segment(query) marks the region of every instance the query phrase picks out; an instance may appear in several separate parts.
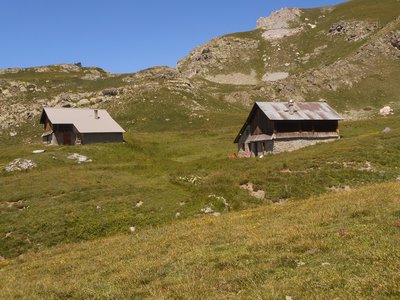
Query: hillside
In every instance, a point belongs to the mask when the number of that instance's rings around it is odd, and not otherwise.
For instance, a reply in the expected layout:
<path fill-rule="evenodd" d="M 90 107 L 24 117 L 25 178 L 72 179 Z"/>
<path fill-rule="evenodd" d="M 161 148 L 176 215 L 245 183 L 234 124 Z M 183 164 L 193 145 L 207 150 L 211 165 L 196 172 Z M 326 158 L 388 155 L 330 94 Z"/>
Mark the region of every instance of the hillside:
<path fill-rule="evenodd" d="M 258 98 L 276 100 L 294 99 L 312 101 L 326 99 L 338 109 L 347 113 L 348 117 L 354 118 L 360 115 L 364 116 L 378 107 L 391 102 L 398 103 L 398 90 L 394 87 L 400 78 L 399 52 L 400 48 L 400 4 L 395 0 L 374 1 L 368 0 L 355 0 L 338 6 L 304 10 L 294 9 L 284 9 L 258 21 L 258 29 L 253 31 L 233 34 L 215 39 L 195 49 L 178 63 L 178 69 L 189 78 L 202 78 L 214 82 L 241 86 L 242 92 L 225 93 L 224 99 L 232 102 L 249 103 Z M 242 85 L 253 85 L 250 90 Z"/>
<path fill-rule="evenodd" d="M 0 70 L 0 298 L 109 298 L 217 298 L 372 298 L 399 298 L 399 258 L 397 253 L 400 216 L 398 203 L 400 171 L 400 100 L 398 83 L 400 79 L 400 2 L 396 0 L 355 0 L 332 7 L 309 9 L 285 9 L 255 21 L 256 30 L 222 36 L 196 48 L 179 62 L 175 68 L 160 66 L 129 74 L 111 74 L 99 68 L 70 64 Z M 340 125 L 341 140 L 255 159 L 229 159 L 229 154 L 237 151 L 233 141 L 254 101 L 289 100 L 316 101 L 324 99 L 347 118 Z M 126 131 L 124 144 L 97 144 L 77 146 L 46 146 L 41 143 L 42 126 L 38 124 L 42 106 L 106 108 Z M 31 160 L 36 166 L 28 170 L 8 172 L 6 168 L 17 158 Z M 81 163 L 67 157 L 75 153 L 85 155 L 92 161 Z M 393 114 L 381 116 L 378 110 L 387 104 L 393 109 Z M 138 233 L 132 241 L 128 235 L 134 223 Z M 45 153 L 33 154 L 36 149 L 44 149 Z"/>
<path fill-rule="evenodd" d="M 126 235 L 118 235 L 110 238 L 59 247 L 1 263 L 0 298 L 25 298 L 28 293 L 31 299 L 49 299 L 68 298 L 91 299 L 173 298 L 192 299 L 206 298 L 283 299 L 287 296 L 297 299 L 311 298 L 370 299 L 396 299 L 400 298 L 399 279 L 400 258 L 398 253 L 400 228 L 400 187 L 398 183 L 387 183 L 368 187 L 349 192 L 342 192 L 298 202 L 290 202 L 227 215 L 221 218 L 201 217 L 150 230 L 139 230 L 133 239 Z"/>
<path fill-rule="evenodd" d="M 110 74 L 96 68 L 84 68 L 73 65 L 60 65 L 18 70 L 5 70 L 4 74 L 0 75 L 0 104 L 2 108 L 0 115 L 0 140 L 7 143 L 38 142 L 41 130 L 38 124 L 42 106 L 107 108 L 117 119 L 125 129 L 131 130 L 152 132 L 166 130 L 179 130 L 183 128 L 200 128 L 207 127 L 207 123 L 213 124 L 221 122 L 228 113 L 230 117 L 237 118 L 238 112 L 244 112 L 233 105 L 226 104 L 210 96 L 200 88 L 181 76 L 176 70 L 166 67 L 158 67 L 146 70 L 133 74 L 124 74 L 120 75 Z M 210 122 L 210 115 L 214 117 Z"/>
<path fill-rule="evenodd" d="M 82 67 L 78 65 L 59 65 L 22 69 L 12 69 L 0 70 L 0 104 L 2 108 L 0 115 L 0 139 L 4 141 L 22 131 L 22 136 L 33 141 L 37 140 L 37 129 L 31 130 L 35 126 L 42 106 L 107 107 L 127 129 L 141 131 L 179 130 L 190 128 L 197 129 L 207 127 L 209 123 L 215 126 L 223 126 L 228 119 L 228 124 L 240 124 L 251 104 L 260 99 L 285 101 L 291 99 L 314 101 L 325 99 L 348 119 L 356 119 L 375 116 L 385 104 L 397 109 L 399 100 L 397 83 L 400 79 L 400 5 L 397 0 L 385 0 L 378 2 L 370 0 L 354 0 L 334 7 L 310 9 L 284 9 L 258 21 L 256 31 L 230 34 L 213 40 L 195 49 L 177 64 L 177 68 L 157 67 L 132 74 L 110 74 L 98 68 Z M 21 140 L 20 136 L 10 140 L 14 143 Z"/>

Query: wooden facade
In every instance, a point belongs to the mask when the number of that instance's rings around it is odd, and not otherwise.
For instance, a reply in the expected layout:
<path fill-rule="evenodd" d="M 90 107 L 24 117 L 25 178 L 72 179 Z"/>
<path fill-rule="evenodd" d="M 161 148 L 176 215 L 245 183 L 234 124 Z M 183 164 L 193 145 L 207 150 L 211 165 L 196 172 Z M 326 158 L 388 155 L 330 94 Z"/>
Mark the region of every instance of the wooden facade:
<path fill-rule="evenodd" d="M 275 145 L 280 141 L 284 141 L 290 148 L 290 141 L 296 141 L 297 145 L 301 141 L 305 145 L 319 141 L 330 140 L 339 138 L 339 122 L 342 118 L 331 108 L 325 103 L 307 103 L 303 105 L 292 102 L 286 104 L 280 103 L 268 103 L 268 105 L 260 105 L 265 103 L 256 103 L 250 113 L 245 123 L 239 133 L 234 142 L 238 144 L 238 148 L 239 152 L 244 152 L 251 156 L 258 156 L 266 153 L 275 151 Z M 300 111 L 302 107 L 305 107 L 304 112 Z M 314 109 L 312 113 L 308 111 Z M 270 113 L 267 109 L 271 109 Z"/>

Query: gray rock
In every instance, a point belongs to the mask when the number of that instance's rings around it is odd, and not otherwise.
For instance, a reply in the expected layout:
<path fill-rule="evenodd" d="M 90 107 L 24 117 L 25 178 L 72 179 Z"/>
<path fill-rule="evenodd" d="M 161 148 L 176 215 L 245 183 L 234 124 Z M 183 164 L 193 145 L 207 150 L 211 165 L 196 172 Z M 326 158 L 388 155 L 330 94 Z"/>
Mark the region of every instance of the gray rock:
<path fill-rule="evenodd" d="M 295 9 L 285 8 L 281 9 L 281 10 L 273 12 L 270 16 L 266 17 L 262 17 L 258 19 L 257 24 L 257 28 L 265 28 L 270 30 L 277 29 L 288 29 L 292 23 L 299 20 L 302 13 L 301 9 L 293 8 Z"/>
<path fill-rule="evenodd" d="M 102 94 L 105 96 L 114 96 L 118 95 L 118 90 L 115 88 L 109 88 L 111 89 L 106 89 L 102 91 Z"/>
<path fill-rule="evenodd" d="M 76 160 L 78 163 L 85 162 L 91 162 L 93 161 L 86 156 L 78 154 L 79 153 L 75 153 L 73 154 L 68 156 L 67 158 L 72 160 Z"/>
<path fill-rule="evenodd" d="M 3 89 L 5 90 L 2 90 L 2 94 L 6 97 L 12 97 L 13 96 L 11 92 L 7 89 Z"/>
<path fill-rule="evenodd" d="M 34 154 L 38 154 L 43 153 L 47 150 L 40 149 L 38 150 L 33 150 L 32 153 Z"/>
<path fill-rule="evenodd" d="M 213 211 L 213 209 L 209 206 L 207 207 L 206 207 L 200 210 L 202 212 L 206 214 L 212 213 Z"/>
<path fill-rule="evenodd" d="M 289 73 L 285 72 L 277 72 L 273 73 L 267 73 L 263 76 L 262 80 L 266 82 L 271 82 L 278 81 L 284 79 L 286 79 L 289 75 Z"/>
<path fill-rule="evenodd" d="M 380 108 L 379 114 L 383 116 L 387 116 L 391 114 L 393 114 L 393 110 L 390 106 L 387 106 L 383 107 L 381 110 Z"/>
<path fill-rule="evenodd" d="M 225 36 L 221 38 L 215 39 L 203 45 L 192 50 L 189 55 L 180 60 L 177 65 L 177 68 L 184 77 L 190 78 L 194 76 L 200 76 L 207 77 L 205 76 L 215 75 L 214 70 L 217 69 L 223 71 L 226 67 L 226 65 L 232 63 L 232 59 L 246 61 L 248 58 L 249 52 L 258 50 L 259 42 L 254 40 L 242 38 Z M 221 72 L 221 74 L 225 74 L 225 72 Z"/>
<path fill-rule="evenodd" d="M 81 100 L 76 104 L 79 106 L 86 106 L 90 104 L 90 101 L 87 99 L 83 99 Z"/>

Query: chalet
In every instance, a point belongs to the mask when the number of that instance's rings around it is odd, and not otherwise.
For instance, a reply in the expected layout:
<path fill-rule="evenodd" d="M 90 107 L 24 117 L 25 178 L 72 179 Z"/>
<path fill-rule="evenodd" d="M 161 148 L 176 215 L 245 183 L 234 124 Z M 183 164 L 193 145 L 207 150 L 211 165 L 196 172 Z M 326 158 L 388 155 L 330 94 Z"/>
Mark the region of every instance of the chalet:
<path fill-rule="evenodd" d="M 293 150 L 320 142 L 336 140 L 340 137 L 338 127 L 339 121 L 344 119 L 340 115 L 325 102 L 298 102 L 291 101 L 287 102 L 256 102 L 253 107 L 245 123 L 241 129 L 234 142 L 238 144 L 239 153 L 243 156 L 259 156 L 269 152 L 280 152 Z"/>
<path fill-rule="evenodd" d="M 85 144 L 105 142 L 123 142 L 123 137 L 124 129 L 114 120 L 112 118 L 106 110 L 100 109 L 57 108 L 44 108 L 41 115 L 40 123 L 44 125 L 44 132 L 42 135 L 43 142 L 55 145 L 70 145 Z"/>

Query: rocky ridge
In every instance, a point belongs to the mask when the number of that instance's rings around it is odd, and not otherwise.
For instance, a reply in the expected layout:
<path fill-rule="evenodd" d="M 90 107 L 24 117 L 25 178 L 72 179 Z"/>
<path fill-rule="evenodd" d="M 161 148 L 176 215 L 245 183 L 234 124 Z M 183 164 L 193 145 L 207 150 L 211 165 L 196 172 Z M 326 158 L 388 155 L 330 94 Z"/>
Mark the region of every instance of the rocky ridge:
<path fill-rule="evenodd" d="M 102 107 L 111 109 L 115 114 L 123 114 L 127 105 L 176 107 L 185 112 L 189 119 L 202 117 L 211 110 L 208 104 L 209 98 L 246 108 L 252 105 L 256 100 L 265 99 L 277 101 L 293 99 L 298 101 L 326 99 L 326 97 L 337 97 L 337 104 L 356 87 L 373 78 L 382 78 L 382 85 L 396 80 L 396 67 L 400 62 L 400 16 L 387 23 L 374 19 L 357 19 L 357 15 L 350 18 L 343 17 L 345 10 L 339 13 L 337 6 L 319 9 L 307 10 L 285 8 L 257 21 L 256 30 L 222 36 L 196 48 L 178 62 L 176 68 L 155 67 L 132 74 L 111 74 L 97 68 L 83 68 L 78 64 L 66 64 L 25 69 L 20 68 L 0 70 L 0 131 L 12 136 L 17 135 L 19 126 L 27 122 L 36 122 L 43 106 L 66 107 Z M 364 117 L 374 113 L 378 114 L 380 108 L 389 104 L 396 110 L 396 100 L 394 93 L 386 103 L 380 102 L 374 107 L 365 105 L 369 110 L 362 110 L 358 107 L 346 107 L 350 118 Z M 139 115 L 126 122 L 137 123 L 150 118 L 146 115 Z M 52 74 L 66 77 L 62 80 L 53 79 Z M 71 82 L 80 82 L 71 88 Z M 170 121 L 167 115 L 164 119 Z"/>
<path fill-rule="evenodd" d="M 241 36 L 244 42 L 240 45 L 254 49 L 245 60 L 250 62 L 256 57 L 263 66 L 263 72 L 255 74 L 253 68 L 245 74 L 238 72 L 239 68 L 230 72 L 228 66 L 230 57 L 234 57 L 236 52 L 242 50 L 223 47 L 226 37 L 219 38 L 195 49 L 178 64 L 178 68 L 184 75 L 189 73 L 191 77 L 202 77 L 214 82 L 237 85 L 254 85 L 263 87 L 255 89 L 243 89 L 222 97 L 230 103 L 242 103 L 250 106 L 254 99 L 265 98 L 273 100 L 295 99 L 300 101 L 309 99 L 310 94 L 316 95 L 322 91 L 331 92 L 336 92 L 340 90 L 350 90 L 372 76 L 388 76 L 375 66 L 381 65 L 382 59 L 394 59 L 397 64 L 400 53 L 399 31 L 400 27 L 398 18 L 384 25 L 374 20 L 361 20 L 353 19 L 328 22 L 332 18 L 330 14 L 335 11 L 334 7 L 320 9 L 317 16 L 311 17 L 303 10 L 286 8 L 273 13 L 268 17 L 262 17 L 257 22 L 257 30 L 261 32 L 261 36 L 267 41 L 265 45 L 256 34 L 248 35 L 246 40 Z M 358 50 L 352 52 L 329 63 L 321 63 L 312 67 L 303 67 L 320 60 L 336 46 L 336 40 L 342 40 L 349 44 L 360 43 Z M 313 50 L 309 52 L 302 51 L 290 43 L 292 36 L 300 34 L 307 36 L 311 32 L 323 42 Z M 288 46 L 293 49 L 293 54 L 286 62 L 281 59 L 275 59 L 276 53 L 290 50 Z M 218 58 L 220 50 L 223 56 L 229 58 L 222 61 L 212 58 Z M 299 73 L 298 68 L 304 69 Z M 214 73 L 212 77 L 207 74 Z"/>
<path fill-rule="evenodd" d="M 240 61 L 245 63 L 250 61 L 252 52 L 257 51 L 259 46 L 259 42 L 252 39 L 227 36 L 213 40 L 193 50 L 184 58 L 177 63 L 177 69 L 181 72 L 184 77 L 191 78 L 195 76 L 199 76 L 204 77 L 211 81 L 222 83 L 223 80 L 216 79 L 215 75 L 224 71 L 224 66 L 230 64 Z M 212 65 L 212 69 L 208 67 Z"/>
<path fill-rule="evenodd" d="M 304 28 L 303 26 L 299 26 L 300 24 L 300 18 L 302 14 L 301 10 L 297 8 L 285 8 L 278 11 L 274 12 L 268 17 L 263 17 L 259 18 L 256 24 L 256 28 L 264 31 L 262 35 L 264 39 L 268 41 L 272 41 L 282 39 L 280 38 L 291 36 L 301 32 Z"/>

